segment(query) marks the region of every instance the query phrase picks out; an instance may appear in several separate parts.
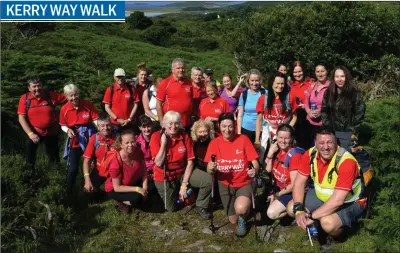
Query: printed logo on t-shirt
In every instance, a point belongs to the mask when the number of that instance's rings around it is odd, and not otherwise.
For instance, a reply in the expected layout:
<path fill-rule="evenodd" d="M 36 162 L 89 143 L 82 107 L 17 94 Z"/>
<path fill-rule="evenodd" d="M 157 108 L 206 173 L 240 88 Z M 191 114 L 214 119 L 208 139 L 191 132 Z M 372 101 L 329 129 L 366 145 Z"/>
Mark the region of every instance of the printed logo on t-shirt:
<path fill-rule="evenodd" d="M 220 113 L 218 114 L 222 113 L 222 110 L 221 109 L 215 109 L 215 113 Z"/>
<path fill-rule="evenodd" d="M 88 114 L 90 113 L 83 113 L 82 116 L 83 119 L 88 119 L 90 115 Z"/>
<path fill-rule="evenodd" d="M 186 152 L 186 148 L 184 147 L 179 147 L 178 150 L 179 153 L 182 153 Z"/>
<path fill-rule="evenodd" d="M 125 98 L 130 98 L 130 94 L 125 94 Z"/>
<path fill-rule="evenodd" d="M 220 159 L 218 160 L 217 161 L 217 170 L 223 172 L 229 172 L 242 171 L 245 167 L 244 160 L 242 159 L 236 159 L 230 160 Z"/>
<path fill-rule="evenodd" d="M 186 87 L 188 88 L 185 88 L 186 92 L 190 92 L 190 87 Z"/>
<path fill-rule="evenodd" d="M 236 154 L 240 154 L 244 152 L 243 151 L 238 149 L 236 149 Z"/>

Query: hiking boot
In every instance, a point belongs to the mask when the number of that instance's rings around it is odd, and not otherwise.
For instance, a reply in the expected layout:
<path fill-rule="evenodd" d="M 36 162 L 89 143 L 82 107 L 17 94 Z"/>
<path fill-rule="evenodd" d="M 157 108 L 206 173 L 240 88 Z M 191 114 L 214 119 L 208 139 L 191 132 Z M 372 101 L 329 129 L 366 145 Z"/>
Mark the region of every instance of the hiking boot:
<path fill-rule="evenodd" d="M 195 206 L 197 207 L 195 208 L 198 214 L 204 219 L 210 219 L 211 215 L 207 210 L 207 209 L 200 207 Z"/>
<path fill-rule="evenodd" d="M 127 205 L 119 201 L 115 200 L 114 199 L 114 204 L 117 210 L 118 211 L 122 213 L 130 213 L 132 211 L 129 205 Z"/>
<path fill-rule="evenodd" d="M 236 230 L 236 234 L 238 237 L 242 237 L 246 235 L 247 231 L 247 223 L 245 219 L 240 216 L 239 215 L 238 222 Z"/>

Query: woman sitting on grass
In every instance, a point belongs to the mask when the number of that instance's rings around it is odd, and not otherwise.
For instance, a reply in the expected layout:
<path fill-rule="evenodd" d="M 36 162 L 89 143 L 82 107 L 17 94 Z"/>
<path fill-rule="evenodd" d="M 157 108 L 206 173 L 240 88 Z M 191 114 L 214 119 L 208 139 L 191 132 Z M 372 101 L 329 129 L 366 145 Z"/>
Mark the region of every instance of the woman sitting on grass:
<path fill-rule="evenodd" d="M 109 169 L 109 176 L 105 184 L 105 189 L 111 199 L 114 199 L 116 206 L 118 210 L 126 213 L 130 212 L 132 208 L 136 208 L 140 206 L 147 194 L 148 183 L 147 172 L 142 153 L 136 145 L 136 138 L 134 132 L 130 130 L 124 130 L 117 139 L 113 145 L 115 149 L 115 156 L 110 162 L 108 167 Z"/>

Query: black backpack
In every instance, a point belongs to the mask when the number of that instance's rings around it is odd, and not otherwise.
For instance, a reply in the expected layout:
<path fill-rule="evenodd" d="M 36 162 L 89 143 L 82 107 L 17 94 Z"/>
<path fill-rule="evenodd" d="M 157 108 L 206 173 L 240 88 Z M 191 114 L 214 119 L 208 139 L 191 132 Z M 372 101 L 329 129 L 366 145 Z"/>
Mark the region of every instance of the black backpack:
<path fill-rule="evenodd" d="M 55 105 L 52 103 L 49 91 L 47 90 L 43 90 L 44 94 L 43 98 L 47 101 L 47 104 L 41 105 L 31 106 L 31 99 L 29 97 L 30 92 L 28 91 L 26 94 L 26 103 L 25 101 L 26 107 L 26 115 L 28 114 L 28 110 L 31 108 L 43 107 L 47 106 L 51 106 L 55 113 Z"/>

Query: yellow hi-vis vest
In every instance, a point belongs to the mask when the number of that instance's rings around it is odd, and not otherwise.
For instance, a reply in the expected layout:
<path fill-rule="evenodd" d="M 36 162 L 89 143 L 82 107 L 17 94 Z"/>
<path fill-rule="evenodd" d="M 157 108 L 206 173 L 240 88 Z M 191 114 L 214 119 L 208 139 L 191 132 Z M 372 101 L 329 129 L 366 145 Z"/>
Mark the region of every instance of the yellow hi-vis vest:
<path fill-rule="evenodd" d="M 313 180 L 315 189 L 316 195 L 321 201 L 326 202 L 333 194 L 334 190 L 338 177 L 338 172 L 339 168 L 343 161 L 350 159 L 356 162 L 359 172 L 359 176 L 355 180 L 350 191 L 345 199 L 344 203 L 350 203 L 355 201 L 359 199 L 362 189 L 362 183 L 360 175 L 360 167 L 356 159 L 351 154 L 341 147 L 339 147 L 337 151 L 331 160 L 327 170 L 321 183 L 319 183 L 319 177 L 317 165 L 317 159 L 316 159 L 318 152 L 316 149 L 313 153 L 314 147 L 309 150 L 310 159 L 314 161 L 310 161 L 311 169 L 311 176 Z M 336 162 L 339 151 L 343 155 L 338 162 Z M 336 167 L 336 173 L 335 170 L 335 165 Z"/>

